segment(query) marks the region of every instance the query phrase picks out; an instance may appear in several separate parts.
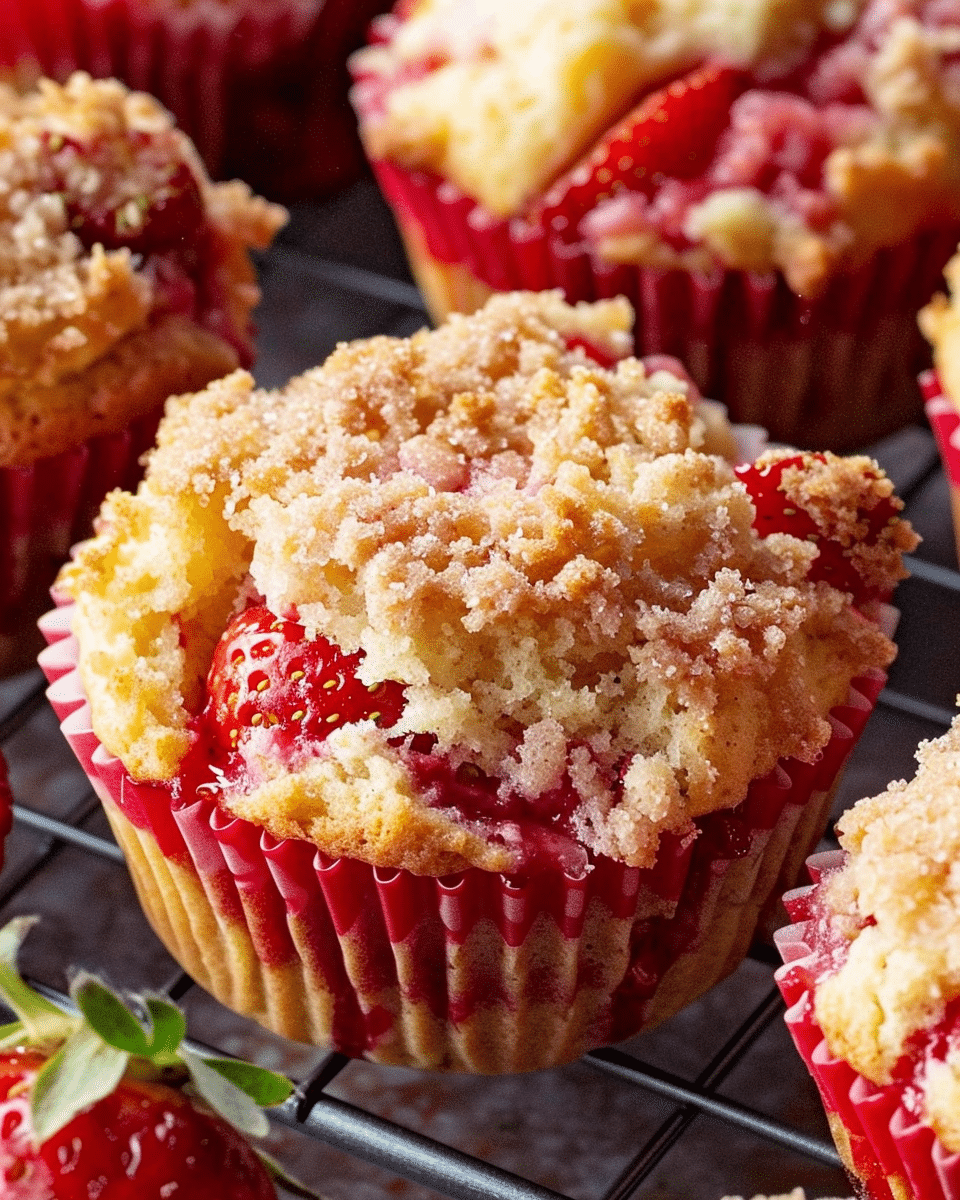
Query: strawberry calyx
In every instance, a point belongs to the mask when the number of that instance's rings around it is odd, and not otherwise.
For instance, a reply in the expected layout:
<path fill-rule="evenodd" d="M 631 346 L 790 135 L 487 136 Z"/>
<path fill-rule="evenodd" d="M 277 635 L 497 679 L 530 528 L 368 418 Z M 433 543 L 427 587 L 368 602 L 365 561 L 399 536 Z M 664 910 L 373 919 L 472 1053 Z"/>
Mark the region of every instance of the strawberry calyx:
<path fill-rule="evenodd" d="M 798 454 L 759 464 L 745 464 L 735 468 L 736 475 L 745 485 L 755 508 L 754 527 L 762 538 L 774 533 L 785 533 L 816 545 L 819 553 L 810 568 L 808 576 L 812 581 L 823 581 L 840 590 L 851 594 L 857 607 L 885 597 L 876 588 L 868 585 L 858 569 L 853 554 L 855 547 L 868 547 L 877 544 L 886 528 L 899 517 L 900 505 L 891 497 L 880 497 L 870 509 L 859 508 L 857 512 L 858 524 L 865 525 L 865 530 L 855 538 L 824 530 L 810 511 L 794 504 L 788 498 L 783 478 L 787 471 L 808 469 L 811 463 L 828 461 L 824 454 Z"/>
<path fill-rule="evenodd" d="M 262 1107 L 280 1104 L 293 1092 L 288 1078 L 252 1064 L 199 1052 L 185 1043 L 186 1022 L 181 1010 L 165 997 L 154 995 L 124 999 L 95 976 L 82 971 L 73 974 L 69 994 L 78 1011 L 67 1012 L 28 985 L 15 969 L 18 950 L 37 918 L 18 916 L 0 930 L 0 997 L 17 1018 L 0 1028 L 0 1046 L 8 1075 L 18 1062 L 37 1068 L 28 1087 L 31 1135 L 35 1149 L 69 1125 L 82 1111 L 115 1092 L 122 1080 L 148 1081 L 191 1092 L 213 1113 L 245 1137 L 263 1137 L 270 1128 Z M 301 1189 L 300 1195 L 315 1194 Z"/>
<path fill-rule="evenodd" d="M 575 240 L 580 220 L 601 201 L 626 190 L 650 195 L 665 178 L 689 179 L 698 176 L 710 162 L 719 137 L 728 124 L 730 104 L 746 86 L 749 78 L 743 70 L 716 63 L 703 65 L 644 97 L 623 119 L 610 130 L 530 208 L 527 220 L 567 240 Z"/>

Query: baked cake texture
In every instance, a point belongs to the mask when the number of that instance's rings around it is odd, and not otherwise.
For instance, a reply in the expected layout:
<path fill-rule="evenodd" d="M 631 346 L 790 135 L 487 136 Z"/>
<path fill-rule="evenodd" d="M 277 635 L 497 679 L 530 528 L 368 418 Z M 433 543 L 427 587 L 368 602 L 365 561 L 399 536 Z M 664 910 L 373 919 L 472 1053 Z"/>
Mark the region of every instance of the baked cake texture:
<path fill-rule="evenodd" d="M 842 6 L 809 0 L 633 5 L 617 0 L 540 0 L 524 6 L 497 0 L 423 0 L 399 6 L 352 61 L 363 139 L 407 244 L 412 266 L 435 318 L 452 309 L 471 310 L 491 292 L 514 286 L 563 286 L 570 300 L 624 292 L 639 306 L 638 349 L 677 354 L 688 361 L 700 386 L 729 404 L 736 419 L 765 421 L 779 438 L 815 448 L 863 445 L 919 409 L 912 377 L 897 361 L 923 362 L 912 316 L 931 293 L 960 230 L 960 113 L 955 90 L 960 18 L 950 5 L 860 0 Z M 773 341 L 781 344 L 760 392 L 774 395 L 773 379 L 791 374 L 797 391 L 788 425 L 782 404 L 755 413 L 741 393 Z M 895 293 L 906 286 L 913 308 L 898 305 Z M 861 361 L 868 347 L 871 358 L 869 390 Z M 807 343 L 834 334 L 819 350 Z M 891 398 L 890 373 L 901 391 Z"/>
<path fill-rule="evenodd" d="M 176 811 L 200 792 L 224 819 L 392 877 L 602 879 L 605 871 L 652 880 L 636 914 L 668 916 L 678 905 L 657 872 L 690 854 L 711 814 L 729 814 L 756 788 L 755 807 L 766 812 L 779 764 L 794 762 L 806 789 L 791 818 L 837 768 L 837 711 L 848 714 L 852 683 L 873 690 L 895 649 L 875 621 L 916 539 L 899 514 L 890 483 L 870 459 L 771 451 L 736 474 L 729 426 L 675 372 L 629 357 L 631 310 L 623 299 L 569 307 L 556 293 L 498 295 L 480 312 L 403 340 L 383 337 L 345 345 L 280 392 L 259 391 L 242 371 L 169 405 L 139 491 L 108 496 L 93 537 L 59 575 L 56 592 L 68 603 L 96 739 L 123 765 L 130 797 L 140 787 Z M 727 916 L 748 914 L 747 941 L 792 846 L 770 816 L 762 841 L 778 848 L 755 897 L 752 878 Z M 308 685 L 319 645 L 335 666 Z M 605 967 L 621 984 L 627 966 L 612 949 Z M 320 727 L 318 695 L 332 695 Z M 707 969 L 688 986 L 709 986 Z"/>
<path fill-rule="evenodd" d="M 72 540 L 86 535 L 103 494 L 115 484 L 134 485 L 139 473 L 137 458 L 150 442 L 166 397 L 195 389 L 253 360 L 251 312 L 260 296 L 248 251 L 266 246 L 285 219 L 283 210 L 257 197 L 242 183 L 211 184 L 190 142 L 173 125 L 169 114 L 148 96 L 77 73 L 62 86 L 47 80 L 24 93 L 0 86 L 0 484 L 5 512 L 5 580 L 0 593 L 0 666 L 25 665 L 19 652 L 37 653 L 28 631 L 45 605 L 47 589 Z"/>
<path fill-rule="evenodd" d="M 791 1019 L 810 1060 L 810 1051 L 822 1039 L 812 1071 L 820 1083 L 845 1165 L 876 1195 L 929 1195 L 919 1183 L 939 1159 L 942 1179 L 937 1196 L 956 1195 L 960 1154 L 960 1068 L 954 1047 L 960 985 L 956 971 L 957 901 L 954 864 L 960 844 L 960 722 L 956 721 L 943 737 L 920 745 L 915 777 L 891 784 L 883 794 L 861 801 L 843 815 L 838 827 L 844 855 L 820 865 L 817 887 L 793 901 L 801 924 L 785 932 L 788 967 L 781 968 L 781 985 L 793 1006 Z M 875 1125 L 866 1122 L 860 1105 L 870 1100 L 883 1117 Z M 824 1078 L 816 1067 L 825 1061 L 841 1064 Z"/>

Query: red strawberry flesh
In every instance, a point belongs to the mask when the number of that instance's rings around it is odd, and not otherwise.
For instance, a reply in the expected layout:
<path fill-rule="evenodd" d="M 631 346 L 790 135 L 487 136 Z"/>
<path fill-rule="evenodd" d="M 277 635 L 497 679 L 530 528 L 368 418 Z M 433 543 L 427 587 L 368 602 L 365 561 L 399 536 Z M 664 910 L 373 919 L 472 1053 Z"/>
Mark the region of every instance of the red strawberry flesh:
<path fill-rule="evenodd" d="M 787 533 L 802 540 L 813 541 L 820 551 L 809 569 L 810 580 L 827 582 L 838 589 L 852 594 L 855 603 L 860 604 L 881 598 L 876 592 L 868 587 L 858 571 L 851 555 L 852 546 L 826 536 L 810 513 L 789 503 L 783 487 L 783 475 L 789 468 L 803 468 L 808 456 L 795 455 L 762 465 L 749 464 L 736 468 L 736 474 L 746 486 L 756 511 L 754 526 L 762 538 L 774 533 Z M 868 513 L 861 509 L 857 516 L 867 522 L 867 531 L 859 542 L 867 546 L 876 544 L 883 530 L 900 513 L 897 505 L 890 498 L 881 498 Z M 822 456 L 809 456 L 816 460 L 824 461 Z"/>
<path fill-rule="evenodd" d="M 529 213 L 530 220 L 569 239 L 575 237 L 581 218 L 602 200 L 625 190 L 650 194 L 663 178 L 690 179 L 703 171 L 711 159 L 718 138 L 729 122 L 729 106 L 746 84 L 746 74 L 734 68 L 714 64 L 701 67 L 644 98 L 572 168 L 558 179 Z"/>

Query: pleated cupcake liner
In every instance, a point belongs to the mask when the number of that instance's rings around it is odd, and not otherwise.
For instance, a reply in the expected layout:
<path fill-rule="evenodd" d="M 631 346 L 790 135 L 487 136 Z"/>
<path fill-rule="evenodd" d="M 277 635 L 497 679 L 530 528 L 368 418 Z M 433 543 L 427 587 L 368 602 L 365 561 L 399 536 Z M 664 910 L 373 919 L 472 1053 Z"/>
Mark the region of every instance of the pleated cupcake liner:
<path fill-rule="evenodd" d="M 829 1050 L 815 1016 L 814 997 L 819 973 L 814 949 L 815 895 L 820 882 L 843 865 L 843 851 L 832 851 L 807 860 L 813 884 L 787 894 L 783 900 L 793 923 L 778 931 L 774 938 L 784 963 L 774 975 L 788 1008 L 785 1018 L 789 1032 L 819 1090 L 838 1151 L 859 1193 L 870 1200 L 958 1200 L 960 1196 L 960 1154 L 946 1149 L 931 1127 L 918 1118 L 912 1089 L 896 1083 L 877 1087 Z"/>
<path fill-rule="evenodd" d="M 154 95 L 173 112 L 181 128 L 192 138 L 212 175 L 219 179 L 238 174 L 267 195 L 284 199 L 298 185 L 308 194 L 356 177 L 364 161 L 347 98 L 346 56 L 361 41 L 368 20 L 387 6 L 387 0 L 194 0 L 151 3 L 139 0 L 0 0 L 0 65 L 23 79 L 36 72 L 61 80 L 79 68 L 98 78 L 117 77 L 130 87 Z"/>
<path fill-rule="evenodd" d="M 733 420 L 767 426 L 773 439 L 809 448 L 847 450 L 867 444 L 922 416 L 915 380 L 930 358 L 916 325 L 916 312 L 942 284 L 942 269 L 957 247 L 960 225 L 924 233 L 903 245 L 881 250 L 861 269 L 836 276 L 816 301 L 795 296 L 779 273 L 757 274 L 718 269 L 710 273 L 609 263 L 592 256 L 584 243 L 568 243 L 519 219 L 499 221 L 445 180 L 382 160 L 372 163 L 380 188 L 395 214 L 413 272 L 433 318 L 439 321 L 451 311 L 474 311 L 495 291 L 561 289 L 570 303 L 626 295 L 636 311 L 635 340 L 637 354 L 667 353 L 683 361 L 703 393 L 726 403 Z"/>
<path fill-rule="evenodd" d="M 327 856 L 305 840 L 274 838 L 260 827 L 230 815 L 204 787 L 174 802 L 165 786 L 134 781 L 96 738 L 76 664 L 78 647 L 70 631 L 71 606 L 67 602 L 40 621 L 49 646 L 39 657 L 63 731 L 94 785 L 124 852 L 145 913 L 175 959 L 220 1001 L 286 1036 L 390 1064 L 485 1073 L 509 1073 L 557 1066 L 599 1045 L 624 1039 L 670 1016 L 735 968 L 746 953 L 762 913 L 781 884 L 800 829 L 806 855 L 825 824 L 831 786 L 871 712 L 885 678 L 879 670 L 853 682 L 848 702 L 831 713 L 832 739 L 815 765 L 785 761 L 766 777 L 753 782 L 738 807 L 699 819 L 697 837 L 664 836 L 656 865 L 644 871 L 602 858 L 581 878 L 548 868 L 522 879 L 471 869 L 441 879 Z"/>
<path fill-rule="evenodd" d="M 140 456 L 152 445 L 161 411 L 137 420 L 120 432 L 100 435 L 60 453 L 39 459 L 29 466 L 0 468 L 0 676 L 32 666 L 43 643 L 35 623 L 49 606 L 49 589 L 72 544 L 90 535 L 93 520 L 106 493 L 115 487 L 134 490 L 141 474 Z"/>
<path fill-rule="evenodd" d="M 944 468 L 949 490 L 953 525 L 958 553 L 960 559 L 960 412 L 955 403 L 945 396 L 937 372 L 930 370 L 919 376 L 920 389 L 924 399 L 926 416 L 934 435 Z"/>

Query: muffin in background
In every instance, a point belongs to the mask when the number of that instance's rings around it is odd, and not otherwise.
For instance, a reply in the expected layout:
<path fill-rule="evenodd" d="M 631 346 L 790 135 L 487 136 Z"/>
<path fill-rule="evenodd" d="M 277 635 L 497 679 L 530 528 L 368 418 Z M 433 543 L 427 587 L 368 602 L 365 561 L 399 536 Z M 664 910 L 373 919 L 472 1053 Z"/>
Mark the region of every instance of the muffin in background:
<path fill-rule="evenodd" d="M 908 782 L 893 782 L 884 794 L 858 802 L 839 822 L 843 850 L 809 860 L 814 884 L 785 898 L 794 923 L 777 935 L 784 962 L 776 977 L 789 1007 L 786 1019 L 792 1036 L 821 1093 L 837 1147 L 860 1195 L 876 1200 L 953 1200 L 960 1195 L 960 1066 L 956 1052 L 960 993 L 957 952 L 960 923 L 956 865 L 960 851 L 960 718 L 943 737 L 919 746 L 917 774 Z"/>
<path fill-rule="evenodd" d="M 0 870 L 4 862 L 4 847 L 5 841 L 12 827 L 13 815 L 13 800 L 9 785 L 6 760 L 0 751 Z"/>
<path fill-rule="evenodd" d="M 169 405 L 137 496 L 115 491 L 54 590 L 63 606 L 42 623 L 52 645 L 40 656 L 64 730 L 103 800 L 151 923 L 178 961 L 220 1000 L 284 1035 L 388 1063 L 492 1073 L 552 1067 L 666 1018 L 737 966 L 765 914 L 821 836 L 837 771 L 867 718 L 893 654 L 885 603 L 915 540 L 887 479 L 871 459 L 756 451 L 757 430 L 745 430 L 739 468 L 734 434 L 720 410 L 702 401 L 677 364 L 629 358 L 631 310 L 625 300 L 570 307 L 555 293 L 497 295 L 473 317 L 454 317 L 437 331 L 349 343 L 280 392 L 259 392 L 242 372 Z"/>
<path fill-rule="evenodd" d="M 362 42 L 369 19 L 387 7 L 387 0 L 43 0 L 0 0 L 0 66 L 25 79 L 35 72 L 61 80 L 80 68 L 99 78 L 117 77 L 131 87 L 154 95 L 171 110 L 180 127 L 192 138 L 213 178 L 242 178 L 265 195 L 281 200 L 313 197 L 353 181 L 365 167 L 354 116 L 348 101 L 347 55 Z"/>
<path fill-rule="evenodd" d="M 40 646 L 35 621 L 49 605 L 49 587 L 72 542 L 89 534 L 91 520 L 108 489 L 135 486 L 141 453 L 151 444 L 164 402 L 173 393 L 191 391 L 253 360 L 251 311 L 260 296 L 248 250 L 265 247 L 285 218 L 283 210 L 252 195 L 245 184 L 211 185 L 191 145 L 156 102 L 113 81 L 96 81 L 79 72 L 63 86 L 46 80 L 24 95 L 0 87 L 0 138 L 3 161 L 0 194 L 0 674 L 32 665 Z"/>
<path fill-rule="evenodd" d="M 628 5 L 598 0 L 546 0 L 510 5 L 498 0 L 412 0 L 376 24 L 372 43 L 353 57 L 354 97 L 366 148 L 406 243 L 412 269 L 434 318 L 475 308 L 495 289 L 562 287 L 569 301 L 625 294 L 637 309 L 637 353 L 669 352 L 684 361 L 703 392 L 725 402 L 734 420 L 762 423 L 776 440 L 817 449 L 861 447 L 922 415 L 914 379 L 926 360 L 914 313 L 932 294 L 960 233 L 960 106 L 956 84 L 960 15 L 955 7 L 924 0 L 906 5 L 860 0 L 840 6 L 816 1 Z"/>
<path fill-rule="evenodd" d="M 953 255 L 944 272 L 949 293 L 937 293 L 919 314 L 919 326 L 932 347 L 934 368 L 922 374 L 919 383 L 925 402 L 925 411 L 939 449 L 950 492 L 953 526 L 960 558 L 960 433 L 960 315 L 958 311 L 958 295 L 960 291 L 960 253 Z"/>

